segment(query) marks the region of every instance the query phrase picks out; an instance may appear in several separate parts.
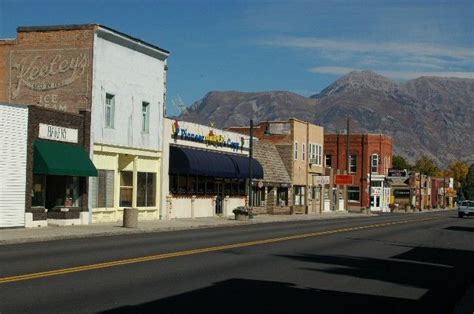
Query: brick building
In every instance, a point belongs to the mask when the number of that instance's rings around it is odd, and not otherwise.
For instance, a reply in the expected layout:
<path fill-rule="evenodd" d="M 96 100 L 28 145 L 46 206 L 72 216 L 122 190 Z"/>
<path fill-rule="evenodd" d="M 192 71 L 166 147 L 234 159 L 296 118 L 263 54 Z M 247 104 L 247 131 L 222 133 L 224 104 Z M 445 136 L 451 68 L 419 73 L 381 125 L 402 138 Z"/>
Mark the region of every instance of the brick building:
<path fill-rule="evenodd" d="M 28 104 L 78 114 L 81 110 L 91 111 L 90 135 L 90 149 L 93 161 L 98 170 L 98 178 L 90 180 L 88 204 L 91 222 L 121 220 L 124 207 L 135 207 L 139 209 L 140 219 L 158 219 L 160 215 L 160 187 L 164 106 L 166 95 L 166 80 L 168 51 L 123 33 L 98 24 L 21 27 L 17 28 L 17 38 L 0 40 L 0 102 L 12 104 Z"/>
<path fill-rule="evenodd" d="M 324 175 L 323 147 L 324 141 L 323 135 L 324 131 L 323 127 L 295 119 L 290 119 L 287 121 L 279 121 L 261 122 L 253 128 L 253 136 L 257 137 L 259 141 L 272 143 L 276 148 L 291 180 L 291 187 L 288 191 L 288 205 L 292 212 L 307 213 L 317 213 L 329 209 L 324 203 L 323 197 L 327 192 L 328 187 L 325 185 L 321 186 L 317 178 Z M 249 127 L 232 127 L 231 130 L 245 134 L 249 134 Z"/>
<path fill-rule="evenodd" d="M 371 192 L 372 203 L 371 210 L 377 210 L 388 211 L 388 206 L 390 202 L 390 192 L 387 184 L 385 180 L 392 163 L 393 147 L 393 142 L 391 137 L 380 134 L 349 134 L 349 159 L 347 155 L 347 134 L 324 134 L 324 144 L 325 166 L 333 169 L 337 173 L 343 173 L 345 171 L 354 176 L 353 184 L 347 187 L 348 209 L 365 208 L 369 206 L 369 178 L 371 178 L 372 194 Z"/>
<path fill-rule="evenodd" d="M 86 224 L 89 218 L 88 201 L 88 177 L 97 175 L 97 171 L 89 158 L 90 130 L 90 112 L 71 113 L 30 105 L 20 105 L 0 104 L 0 140 L 2 144 L 2 150 L 0 154 L 0 181 L 2 188 L 0 195 L 0 227 L 30 227 L 51 225 Z"/>

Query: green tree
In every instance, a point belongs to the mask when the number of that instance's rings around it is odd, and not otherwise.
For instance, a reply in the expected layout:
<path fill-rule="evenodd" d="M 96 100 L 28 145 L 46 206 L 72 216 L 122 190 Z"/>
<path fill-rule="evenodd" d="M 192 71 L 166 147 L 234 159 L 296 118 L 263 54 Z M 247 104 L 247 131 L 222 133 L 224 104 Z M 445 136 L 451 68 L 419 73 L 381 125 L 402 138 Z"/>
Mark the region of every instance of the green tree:
<path fill-rule="evenodd" d="M 469 167 L 465 182 L 464 181 L 463 189 L 464 195 L 467 199 L 472 200 L 474 200 L 474 164 L 470 164 L 472 165 Z"/>
<path fill-rule="evenodd" d="M 393 156 L 392 164 L 392 168 L 401 170 L 405 169 L 409 170 L 413 167 L 404 157 L 396 155 Z"/>
<path fill-rule="evenodd" d="M 422 156 L 421 158 L 416 161 L 414 168 L 417 171 L 425 175 L 432 176 L 433 176 L 438 173 L 439 169 L 434 160 L 429 158 L 426 156 Z"/>

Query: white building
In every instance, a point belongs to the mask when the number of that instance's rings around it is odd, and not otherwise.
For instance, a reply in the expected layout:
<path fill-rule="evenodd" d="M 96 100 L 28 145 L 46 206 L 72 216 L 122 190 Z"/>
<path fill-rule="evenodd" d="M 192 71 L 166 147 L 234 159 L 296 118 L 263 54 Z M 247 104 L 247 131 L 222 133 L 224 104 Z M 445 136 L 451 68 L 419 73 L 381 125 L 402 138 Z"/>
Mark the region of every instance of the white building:
<path fill-rule="evenodd" d="M 93 222 L 106 221 L 114 221 L 122 219 L 123 208 L 128 207 L 138 208 L 140 219 L 158 219 L 160 200 L 161 155 L 164 107 L 166 91 L 166 77 L 168 52 L 162 49 L 107 28 L 99 27 L 94 33 L 92 84 L 92 134 L 93 160 L 99 172 L 97 179 L 92 179 L 89 197 Z"/>
<path fill-rule="evenodd" d="M 239 206 L 245 206 L 248 186 L 249 170 L 249 137 L 235 132 L 226 131 L 203 125 L 182 121 L 165 118 L 164 123 L 162 178 L 162 219 L 222 216 L 233 216 L 232 210 Z M 259 162 L 253 159 L 252 166 L 252 179 L 263 179 L 263 169 Z"/>

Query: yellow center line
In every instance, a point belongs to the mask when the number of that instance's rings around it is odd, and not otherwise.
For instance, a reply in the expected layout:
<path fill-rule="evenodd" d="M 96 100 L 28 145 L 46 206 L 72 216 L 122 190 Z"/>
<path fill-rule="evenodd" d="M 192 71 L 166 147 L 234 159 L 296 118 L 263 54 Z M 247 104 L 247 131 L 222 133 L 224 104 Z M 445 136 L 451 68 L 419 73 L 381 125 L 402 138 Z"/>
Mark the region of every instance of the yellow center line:
<path fill-rule="evenodd" d="M 93 264 L 47 271 L 7 277 L 0 277 L 0 284 L 36 279 L 74 273 L 94 270 L 145 262 L 199 254 L 226 250 L 266 244 L 286 241 L 320 236 L 353 231 L 367 229 L 384 227 L 388 226 L 427 221 L 442 218 L 440 217 L 430 217 L 432 218 L 414 219 L 382 223 L 344 228 L 287 236 L 232 244 L 174 252 L 126 259 Z"/>

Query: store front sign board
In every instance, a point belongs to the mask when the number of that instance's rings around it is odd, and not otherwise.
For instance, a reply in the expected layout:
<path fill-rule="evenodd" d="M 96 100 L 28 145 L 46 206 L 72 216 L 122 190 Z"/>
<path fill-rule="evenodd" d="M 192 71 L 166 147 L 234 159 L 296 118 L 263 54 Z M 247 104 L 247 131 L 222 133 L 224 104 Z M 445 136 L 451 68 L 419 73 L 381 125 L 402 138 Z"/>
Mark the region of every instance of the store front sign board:
<path fill-rule="evenodd" d="M 74 143 L 78 143 L 78 130 L 74 129 L 39 123 L 39 133 L 38 137 L 44 139 L 56 141 Z"/>

